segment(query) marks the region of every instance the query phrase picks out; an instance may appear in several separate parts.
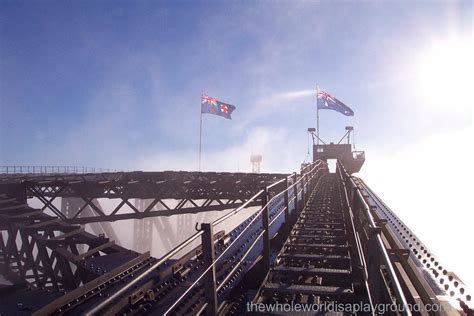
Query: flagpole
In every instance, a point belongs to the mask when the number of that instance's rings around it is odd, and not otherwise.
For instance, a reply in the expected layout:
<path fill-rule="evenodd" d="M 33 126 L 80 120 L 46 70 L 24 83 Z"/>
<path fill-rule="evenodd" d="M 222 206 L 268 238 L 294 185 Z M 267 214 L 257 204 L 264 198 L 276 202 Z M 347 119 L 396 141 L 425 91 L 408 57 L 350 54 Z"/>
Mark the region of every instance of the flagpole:
<path fill-rule="evenodd" d="M 316 130 L 317 136 L 317 145 L 319 145 L 319 138 L 320 140 L 319 131 L 319 110 L 318 101 L 319 89 L 319 85 L 317 85 L 317 126 Z"/>
<path fill-rule="evenodd" d="M 201 170 L 201 159 L 202 141 L 202 101 L 203 93 L 201 90 L 200 108 L 200 124 L 199 141 L 199 173 Z"/>

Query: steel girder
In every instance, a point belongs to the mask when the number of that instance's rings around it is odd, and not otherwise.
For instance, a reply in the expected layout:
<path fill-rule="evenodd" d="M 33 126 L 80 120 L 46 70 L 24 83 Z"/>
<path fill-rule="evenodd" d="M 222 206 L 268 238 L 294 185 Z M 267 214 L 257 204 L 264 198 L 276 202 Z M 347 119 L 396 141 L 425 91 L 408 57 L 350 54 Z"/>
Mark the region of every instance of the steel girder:
<path fill-rule="evenodd" d="M 61 213 L 65 215 L 67 219 L 75 215 L 79 211 L 77 210 L 83 209 L 82 212 L 81 217 L 90 217 L 95 216 L 95 214 L 90 206 L 82 208 L 84 203 L 82 199 L 78 198 L 61 198 Z M 98 236 L 104 235 L 120 244 L 120 240 L 110 222 L 94 222 L 90 223 L 90 227 L 93 233 Z M 99 209 L 103 211 L 103 209 L 100 204 L 99 201 L 95 200 L 94 203 Z"/>
<path fill-rule="evenodd" d="M 84 231 L 84 227 L 68 224 L 59 218 L 47 215 L 41 210 L 31 208 L 14 198 L 9 197 L 3 194 L 0 198 L 0 269 L 7 278 L 14 280 L 23 279 L 33 287 L 40 288 L 49 288 L 57 291 L 73 289 L 95 278 L 125 260 L 129 260 L 139 254 L 116 245 L 107 238 L 95 236 Z"/>
<path fill-rule="evenodd" d="M 221 258 L 215 265 L 215 272 L 212 276 L 218 288 L 214 286 L 217 299 L 221 302 L 231 297 L 234 290 L 242 293 L 241 285 L 251 279 L 258 279 L 265 276 L 262 264 L 262 236 L 268 231 L 266 237 L 271 247 L 265 252 L 267 258 L 275 256 L 278 245 L 291 226 L 297 215 L 302 209 L 309 194 L 327 168 L 321 165 L 321 172 L 313 172 L 314 180 L 309 175 L 303 178 L 296 175 L 273 184 L 259 191 L 253 198 L 260 201 L 261 212 L 256 210 L 227 234 L 223 231 L 211 231 L 207 234 L 197 232 L 177 246 L 153 264 L 135 271 L 131 279 L 124 273 L 129 267 L 123 269 L 116 275 L 111 275 L 109 280 L 115 280 L 110 286 L 102 287 L 95 282 L 78 289 L 67 298 L 55 301 L 41 309 L 38 314 L 53 313 L 59 309 L 72 314 L 80 309 L 83 314 L 102 314 L 102 308 L 110 314 L 120 314 L 124 308 L 128 314 L 147 313 L 163 314 L 168 309 L 173 309 L 174 314 L 197 314 L 205 309 L 207 303 L 203 300 L 204 288 L 197 278 L 205 271 L 211 253 L 215 251 L 215 258 Z M 235 220 L 230 212 L 211 224 L 216 228 L 222 223 Z M 190 291 L 183 302 L 179 299 L 188 289 L 193 282 L 198 282 L 196 287 Z M 190 249 L 192 243 L 202 236 L 201 245 Z M 250 271 L 257 274 L 256 278 L 246 276 Z M 211 226 L 203 224 L 200 229 Z M 287 194 L 282 193 L 286 188 Z M 294 187 L 288 188 L 292 183 Z M 245 209 L 250 204 L 245 204 Z M 299 179 L 298 183 L 294 184 Z"/>
<path fill-rule="evenodd" d="M 166 171 L 162 172 L 136 172 L 101 174 L 79 175 L 59 175 L 51 176 L 25 175 L 14 178 L 0 175 L 0 183 L 23 183 L 27 189 L 32 188 L 46 197 L 74 197 L 101 198 L 122 198 L 129 199 L 133 198 L 148 199 L 156 198 L 165 199 L 229 199 L 233 200 L 249 198 L 262 188 L 285 177 L 285 174 L 226 173 L 204 172 Z"/>
<path fill-rule="evenodd" d="M 6 188 L 10 185 L 18 190 L 22 189 L 27 197 L 35 197 L 43 203 L 42 210 L 49 209 L 58 217 L 72 224 L 80 224 L 127 219 L 138 219 L 155 216 L 168 216 L 181 214 L 234 209 L 240 206 L 263 187 L 267 186 L 285 177 L 284 174 L 221 173 L 209 172 L 182 172 L 167 171 L 163 172 L 137 172 L 72 175 L 12 175 L 1 177 L 0 182 Z M 73 212 L 64 213 L 52 204 L 59 197 L 64 198 L 74 197 L 83 200 L 83 205 Z M 96 201 L 97 198 L 120 199 L 119 205 L 109 210 L 102 210 Z M 144 209 L 138 209 L 130 199 L 151 199 L 150 203 Z M 261 201 L 255 201 L 253 205 L 259 205 Z"/>
<path fill-rule="evenodd" d="M 134 229 L 133 236 L 134 249 L 139 252 L 143 253 L 147 251 L 151 251 L 152 247 L 153 235 L 153 218 L 146 218 L 139 220 L 135 220 L 133 225 Z M 146 208 L 146 200 L 135 200 L 135 206 L 140 210 Z"/>

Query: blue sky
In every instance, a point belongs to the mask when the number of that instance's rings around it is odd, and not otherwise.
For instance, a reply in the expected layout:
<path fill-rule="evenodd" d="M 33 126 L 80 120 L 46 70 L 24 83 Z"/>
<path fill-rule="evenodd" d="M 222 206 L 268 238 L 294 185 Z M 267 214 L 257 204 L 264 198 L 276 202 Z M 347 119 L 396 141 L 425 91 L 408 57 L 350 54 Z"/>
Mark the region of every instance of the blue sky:
<path fill-rule="evenodd" d="M 315 126 L 316 83 L 352 108 L 356 115 L 350 118 L 328 111 L 321 111 L 321 134 L 325 140 L 338 141 L 347 125 L 355 126 L 358 149 L 366 150 L 367 162 L 361 174 L 423 238 L 433 239 L 430 226 L 441 227 L 443 219 L 426 223 L 427 212 L 466 212 L 467 198 L 459 197 L 463 191 L 452 183 L 464 183 L 466 175 L 449 175 L 435 170 L 441 165 L 460 166 L 472 155 L 471 141 L 466 135 L 472 134 L 472 56 L 472 33 L 472 1 L 336 1 L 202 1 L 153 2 L 149 1 L 1 1 L 0 110 L 0 165 L 71 165 L 114 168 L 130 170 L 197 170 L 200 91 L 237 106 L 232 121 L 209 115 L 204 115 L 203 156 L 205 170 L 250 171 L 250 153 L 263 153 L 262 171 L 289 172 L 297 169 L 307 153 L 307 127 Z M 437 246 L 444 257 L 456 256 L 448 247 Z M 459 227 L 451 232 L 457 238 L 470 238 Z M 457 160 L 446 162 L 451 152 L 456 152 Z M 437 183 L 450 183 L 450 189 Z M 431 199 L 434 191 L 439 201 Z M 462 260 L 452 260 L 455 267 Z"/>
<path fill-rule="evenodd" d="M 284 98 L 285 93 L 315 89 L 316 83 L 354 108 L 356 115 L 352 120 L 325 111 L 321 116 L 321 133 L 327 139 L 337 139 L 346 124 L 355 125 L 358 144 L 398 145 L 434 129 L 469 124 L 473 121 L 463 113 L 453 116 L 450 124 L 440 124 L 441 116 L 416 107 L 416 89 L 407 78 L 411 75 L 404 64 L 436 34 L 442 39 L 454 32 L 462 36 L 469 30 L 472 14 L 469 3 L 401 3 L 339 2 L 335 4 L 311 2 L 234 2 L 230 4 L 217 1 L 196 3 L 179 1 L 174 4 L 154 2 L 60 2 L 45 1 L 41 2 L 3 2 L 1 75 L 2 81 L 2 122 L 1 126 L 2 164 L 37 164 L 107 166 L 130 169 L 144 157 L 156 156 L 168 151 L 189 156 L 198 149 L 199 99 L 201 91 L 237 106 L 233 121 L 204 116 L 204 153 L 219 151 L 253 137 L 252 132 L 255 128 L 277 129 L 297 143 L 299 148 L 290 159 L 296 167 L 306 152 L 306 127 L 315 126 L 315 95 L 307 94 L 298 98 Z M 211 162 L 205 166 L 209 170 L 221 167 L 219 163 Z M 242 161 L 242 168 L 248 168 L 248 161 Z"/>

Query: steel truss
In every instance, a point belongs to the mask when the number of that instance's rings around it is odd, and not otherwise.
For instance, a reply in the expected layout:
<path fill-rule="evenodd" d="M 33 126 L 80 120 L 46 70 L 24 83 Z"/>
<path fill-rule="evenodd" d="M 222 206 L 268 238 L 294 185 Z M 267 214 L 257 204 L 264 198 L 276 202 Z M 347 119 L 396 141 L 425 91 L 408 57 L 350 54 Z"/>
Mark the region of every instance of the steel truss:
<path fill-rule="evenodd" d="M 179 172 L 168 171 L 164 172 L 138 172 L 78 175 L 32 175 L 25 177 L 20 175 L 3 178 L 2 182 L 5 186 L 9 184 L 23 189 L 27 197 L 34 197 L 43 203 L 42 210 L 48 209 L 56 215 L 71 224 L 82 224 L 94 222 L 112 221 L 124 219 L 137 219 L 155 216 L 167 216 L 181 214 L 233 209 L 243 204 L 245 200 L 251 197 L 261 188 L 284 178 L 285 174 L 263 174 L 196 172 Z M 71 212 L 65 214 L 52 203 L 59 197 L 63 198 L 72 197 L 81 199 L 84 203 L 75 213 Z M 113 210 L 102 210 L 95 200 L 99 198 L 118 199 L 118 204 Z M 144 208 L 140 209 L 135 206 L 132 199 L 151 199 L 150 203 Z M 261 201 L 255 200 L 253 205 L 259 205 Z M 86 214 L 88 207 L 93 211 Z"/>
<path fill-rule="evenodd" d="M 139 254 L 121 247 L 103 236 L 95 236 L 85 231 L 83 227 L 69 224 L 56 217 L 47 215 L 41 210 L 31 208 L 14 198 L 0 194 L 0 269 L 7 278 L 15 282 L 20 279 L 25 281 L 34 288 L 44 288 L 58 291 L 71 290 L 92 280 L 106 272 L 107 268 L 99 268 L 96 262 L 113 257 L 115 262 L 111 262 L 110 267 L 131 259 Z"/>
<path fill-rule="evenodd" d="M 59 310 L 75 313 L 79 304 L 86 315 L 101 314 L 106 310 L 108 314 L 127 313 L 139 313 L 144 310 L 158 314 L 197 314 L 208 308 L 211 314 L 217 311 L 219 303 L 232 297 L 233 293 L 254 269 L 258 267 L 259 278 L 274 258 L 275 244 L 292 224 L 302 209 L 310 193 L 327 170 L 326 164 L 319 162 L 305 168 L 301 176 L 295 174 L 262 188 L 241 207 L 225 215 L 211 223 L 203 223 L 196 233 L 188 238 L 154 263 L 136 270 L 133 278 L 127 279 L 127 274 L 111 273 L 103 276 L 106 283 L 118 278 L 118 282 L 104 288 L 97 286 L 97 282 L 92 282 L 43 307 L 37 314 L 55 314 Z M 255 198 L 261 201 L 260 208 L 230 232 L 216 231 L 216 227 L 225 221 L 231 220 L 233 215 L 247 208 Z M 201 245 L 188 251 L 177 259 L 172 259 L 194 241 L 201 238 Z M 209 263 L 216 264 L 212 273 L 206 268 Z M 121 271 L 127 271 L 130 266 L 126 265 Z M 128 279 L 126 283 L 119 281 Z"/>
<path fill-rule="evenodd" d="M 441 304 L 454 307 L 468 315 L 474 314 L 471 294 L 455 274 L 446 270 L 413 233 L 361 180 L 348 174 L 342 164 L 338 162 L 336 175 L 328 175 L 327 165 L 319 161 L 302 167 L 301 175 L 284 176 L 279 180 L 255 185 L 254 195 L 249 197 L 204 197 L 238 200 L 241 206 L 211 223 L 202 223 L 195 234 L 189 237 L 158 260 L 149 257 L 149 252 L 139 256 L 120 247 L 107 245 L 107 239 L 90 236 L 90 251 L 76 254 L 74 250 L 86 237 L 74 236 L 85 233 L 79 227 L 65 223 L 62 219 L 45 215 L 41 210 L 31 210 L 13 198 L 1 197 L 0 208 L 2 233 L 1 248 L 2 270 L 25 277 L 18 272 L 17 266 L 24 266 L 34 273 L 33 266 L 45 276 L 35 283 L 61 289 L 73 284 L 55 286 L 51 272 L 59 278 L 67 274 L 67 269 L 56 268 L 60 258 L 66 258 L 68 263 L 77 265 L 78 258 L 86 256 L 86 262 L 75 269 L 96 274 L 76 281 L 80 286 L 53 300 L 46 301 L 36 309 L 35 315 L 71 313 L 75 314 L 100 315 L 104 313 L 133 315 L 149 313 L 164 315 L 199 314 L 220 315 L 239 315 L 245 312 L 246 303 L 252 302 L 359 302 L 375 304 L 395 304 L 406 309 L 393 314 L 413 315 L 406 307 L 411 304 Z M 230 232 L 218 231 L 219 225 L 255 203 L 260 207 Z M 48 193 L 42 194 L 46 209 L 53 198 L 62 195 L 58 186 Z M 36 253 L 28 250 L 36 235 L 55 242 L 40 244 Z M 190 250 L 193 241 L 201 240 L 200 245 Z M 36 188 L 52 188 L 51 184 L 43 183 Z M 14 305 L 8 311 L 18 311 L 18 306 Z M 14 237 L 21 231 L 27 237 Z M 62 249 L 68 250 L 69 254 L 62 256 Z M 34 259 L 27 262 L 28 252 Z M 137 206 L 139 211 L 149 206 Z M 35 214 L 43 214 L 35 221 Z M 198 199 L 188 196 L 181 199 Z M 47 250 L 39 250 L 44 244 Z M 133 198 L 123 194 L 124 199 Z M 61 241 L 61 246 L 52 246 Z"/>

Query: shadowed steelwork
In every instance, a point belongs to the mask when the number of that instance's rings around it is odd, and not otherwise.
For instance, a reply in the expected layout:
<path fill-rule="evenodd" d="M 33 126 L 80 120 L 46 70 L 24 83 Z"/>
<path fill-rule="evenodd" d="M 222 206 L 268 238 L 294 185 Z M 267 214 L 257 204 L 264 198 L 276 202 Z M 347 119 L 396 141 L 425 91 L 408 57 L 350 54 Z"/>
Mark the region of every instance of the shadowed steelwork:
<path fill-rule="evenodd" d="M 156 216 L 169 216 L 179 214 L 226 210 L 237 208 L 248 198 L 254 195 L 260 188 L 282 179 L 286 175 L 280 174 L 262 174 L 198 172 L 140 172 L 96 174 L 30 175 L 19 174 L 15 175 L 7 174 L 0 176 L 0 187 L 12 191 L 21 196 L 34 197 L 43 203 L 42 209 L 49 209 L 57 216 L 72 224 L 80 224 L 127 219 L 137 219 Z M 73 212 L 64 213 L 52 203 L 57 199 L 71 197 L 82 199 L 82 205 Z M 97 198 L 117 199 L 119 203 L 112 209 L 103 210 L 96 202 Z M 145 209 L 138 209 L 130 199 L 152 199 Z M 260 202 L 257 199 L 253 204 L 257 206 Z"/>
<path fill-rule="evenodd" d="M 96 315 L 104 314 L 221 315 L 262 314 L 260 310 L 249 310 L 250 304 L 337 304 L 341 303 L 369 307 L 363 314 L 378 314 L 377 304 L 390 304 L 398 306 L 393 315 L 421 314 L 411 310 L 409 306 L 437 306 L 445 311 L 429 313 L 435 315 L 473 313 L 472 297 L 463 282 L 445 267 L 361 179 L 351 176 L 354 166 L 350 161 L 350 172 L 346 171 L 344 157 L 339 157 L 335 173 L 330 173 L 326 163 L 320 160 L 304 165 L 298 174 L 280 175 L 189 173 L 147 173 L 90 175 L 81 180 L 74 175 L 46 178 L 4 180 L 0 188 L 4 192 L 0 199 L 1 235 L 1 271 L 14 285 L 10 286 L 0 313 L 43 315 L 47 314 Z M 132 206 L 130 215 L 159 216 L 155 219 L 137 220 L 135 230 L 136 247 L 144 251 L 151 248 L 153 222 L 164 244 L 175 245 L 169 252 L 159 259 L 151 258 L 148 252 L 140 255 L 113 244 L 109 239 L 85 233 L 82 227 L 69 223 L 83 219 L 89 222 L 99 219 L 116 220 L 117 210 L 105 210 L 95 201 L 97 197 L 118 197 L 124 205 Z M 184 212 L 199 212 L 208 205 L 234 209 L 210 223 L 195 223 L 196 232 L 176 246 L 165 216 L 173 212 L 179 213 L 178 232 L 194 225 Z M 234 216 L 245 210 L 251 211 L 246 219 L 228 232 L 220 230 L 220 225 L 236 220 Z M 55 210 L 52 201 L 58 197 L 71 198 L 75 194 L 74 206 Z M 43 210 L 30 209 L 25 203 L 27 195 L 34 196 L 43 202 Z M 137 200 L 134 205 L 128 200 L 136 197 L 150 200 Z M 55 212 L 56 216 L 45 215 L 45 209 Z M 220 190 L 213 181 L 219 181 Z"/>

